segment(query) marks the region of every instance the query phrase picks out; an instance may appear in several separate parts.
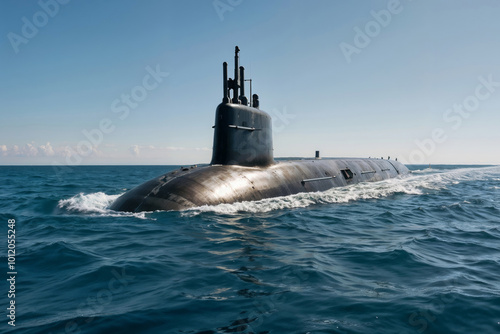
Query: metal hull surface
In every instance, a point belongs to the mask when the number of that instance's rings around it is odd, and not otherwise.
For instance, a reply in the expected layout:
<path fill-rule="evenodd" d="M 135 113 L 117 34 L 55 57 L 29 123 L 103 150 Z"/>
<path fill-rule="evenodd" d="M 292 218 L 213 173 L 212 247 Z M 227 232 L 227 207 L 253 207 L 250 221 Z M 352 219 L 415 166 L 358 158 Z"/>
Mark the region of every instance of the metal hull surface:
<path fill-rule="evenodd" d="M 211 165 L 203 167 L 184 168 L 164 174 L 132 189 L 118 198 L 111 206 L 112 210 L 134 212 L 164 210 L 181 210 L 206 205 L 213 205 L 246 201 L 254 201 L 262 199 L 295 194 L 303 192 L 315 192 L 362 182 L 374 182 L 396 177 L 408 173 L 407 167 L 397 161 L 380 159 L 320 159 L 281 161 L 266 167 L 250 167 L 235 165 Z"/>

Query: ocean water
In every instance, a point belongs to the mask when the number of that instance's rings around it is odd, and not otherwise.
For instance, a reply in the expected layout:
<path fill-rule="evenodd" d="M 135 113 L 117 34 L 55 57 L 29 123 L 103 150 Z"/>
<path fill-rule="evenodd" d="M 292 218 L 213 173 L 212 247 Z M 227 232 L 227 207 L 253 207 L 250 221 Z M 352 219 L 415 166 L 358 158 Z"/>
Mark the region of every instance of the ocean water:
<path fill-rule="evenodd" d="M 334 189 L 320 193 L 303 194 L 255 202 L 197 208 L 181 212 L 153 212 L 136 214 L 113 212 L 107 208 L 116 197 L 132 187 L 179 166 L 85 166 L 57 169 L 50 167 L 0 167 L 1 263 L 4 278 L 9 278 L 7 251 L 8 219 L 15 219 L 15 307 L 15 328 L 8 324 L 10 283 L 3 278 L 1 304 L 3 312 L 0 332 L 31 333 L 362 333 L 500 333 L 500 166 L 409 166 L 413 173 L 407 177 Z"/>

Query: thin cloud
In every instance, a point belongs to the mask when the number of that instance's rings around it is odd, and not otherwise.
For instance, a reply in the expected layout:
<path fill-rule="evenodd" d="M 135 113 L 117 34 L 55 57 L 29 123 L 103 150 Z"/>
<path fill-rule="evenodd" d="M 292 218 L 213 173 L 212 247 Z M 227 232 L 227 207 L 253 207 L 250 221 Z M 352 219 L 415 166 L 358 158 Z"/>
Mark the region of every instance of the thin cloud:
<path fill-rule="evenodd" d="M 32 142 L 24 145 L 25 146 L 13 145 L 9 146 L 4 144 L 0 145 L 0 155 L 6 157 L 68 157 L 73 155 L 78 154 L 76 148 L 66 145 L 59 146 L 57 147 L 53 147 L 50 142 L 42 145 L 38 145 Z M 96 147 L 92 147 L 91 153 L 88 155 L 95 155 L 102 156 L 103 152 L 99 151 Z"/>
<path fill-rule="evenodd" d="M 129 150 L 134 156 L 138 157 L 140 154 L 140 150 L 138 145 L 134 145 L 130 147 Z"/>
<path fill-rule="evenodd" d="M 145 151 L 152 152 L 156 151 L 160 152 L 161 151 L 211 151 L 211 149 L 210 148 L 202 147 L 194 147 L 196 148 L 188 147 L 184 147 L 168 146 L 166 147 L 150 145 L 134 145 L 128 148 L 129 151 L 136 156 L 138 156 L 140 152 Z"/>
<path fill-rule="evenodd" d="M 54 150 L 49 141 L 44 145 L 40 145 L 39 150 L 45 156 L 54 156 L 55 154 Z"/>

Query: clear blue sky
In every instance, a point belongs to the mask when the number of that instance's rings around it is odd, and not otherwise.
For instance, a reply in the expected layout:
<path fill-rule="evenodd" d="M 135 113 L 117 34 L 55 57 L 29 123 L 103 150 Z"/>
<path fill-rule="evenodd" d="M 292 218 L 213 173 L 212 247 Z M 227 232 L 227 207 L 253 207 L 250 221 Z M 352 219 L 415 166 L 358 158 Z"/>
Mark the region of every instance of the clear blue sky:
<path fill-rule="evenodd" d="M 0 4 L 0 107 L 0 164 L 177 164 L 210 162 L 215 108 L 221 100 L 222 62 L 227 60 L 232 69 L 235 44 L 241 48 L 241 64 L 247 68 L 246 76 L 253 78 L 253 92 L 260 94 L 261 108 L 274 116 L 274 156 L 312 156 L 317 149 L 324 156 L 372 157 L 389 156 L 410 162 L 433 163 L 500 163 L 500 42 L 500 0 L 440 0 L 340 1 L 248 0 L 166 1 L 162 0 L 62 1 L 51 0 L 33 1 L 2 0 Z"/>

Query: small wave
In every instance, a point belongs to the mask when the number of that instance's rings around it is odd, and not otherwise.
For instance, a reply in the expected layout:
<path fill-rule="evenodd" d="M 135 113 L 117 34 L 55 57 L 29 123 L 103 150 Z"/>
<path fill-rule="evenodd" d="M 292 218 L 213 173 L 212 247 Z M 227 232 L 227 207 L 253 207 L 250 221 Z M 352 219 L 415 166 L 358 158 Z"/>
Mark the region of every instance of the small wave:
<path fill-rule="evenodd" d="M 116 217 L 123 216 L 132 216 L 143 219 L 146 219 L 144 212 L 138 213 L 118 212 L 109 209 L 109 206 L 122 194 L 114 195 L 108 195 L 102 192 L 88 194 L 80 193 L 68 199 L 59 200 L 58 204 L 58 208 L 70 213 L 91 214 L 89 215 L 108 216 Z"/>
<path fill-rule="evenodd" d="M 500 173 L 500 167 L 464 168 L 445 171 L 434 170 L 433 173 L 425 172 L 377 182 L 360 183 L 350 186 L 334 188 L 321 192 L 309 193 L 303 193 L 254 201 L 239 202 L 230 204 L 221 204 L 213 206 L 206 205 L 185 210 L 181 214 L 185 216 L 194 216 L 204 212 L 213 212 L 223 214 L 235 214 L 241 212 L 260 213 L 283 209 L 301 208 L 316 204 L 345 203 L 352 201 L 383 198 L 396 194 L 420 195 L 426 193 L 430 190 L 441 190 L 458 183 L 466 181 L 484 179 Z"/>

